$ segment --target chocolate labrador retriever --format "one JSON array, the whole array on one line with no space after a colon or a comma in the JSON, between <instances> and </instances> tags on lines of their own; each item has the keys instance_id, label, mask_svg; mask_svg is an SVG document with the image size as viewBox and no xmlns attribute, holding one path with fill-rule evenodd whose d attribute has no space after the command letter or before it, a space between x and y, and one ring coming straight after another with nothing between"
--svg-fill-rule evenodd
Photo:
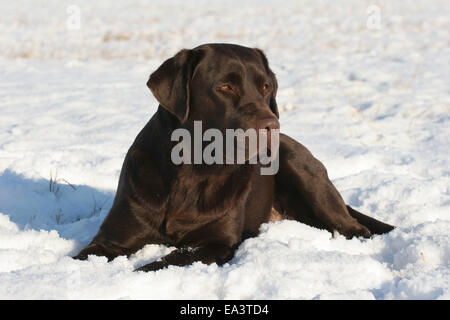
<instances>
[{"instance_id":1,"label":"chocolate labrador retriever","mask_svg":"<svg viewBox=\"0 0 450 320\"><path fill-rule=\"evenodd\" d=\"M183 50L163 63L149 78L147 85L160 104L157 111L138 135L125 157L113 206L94 239L74 259L85 259L90 255L106 256L110 260L120 255L130 255L148 244L166 244L177 248L165 257L138 269L145 271L158 270L169 265L184 266L197 261L222 264L230 260L239 244L248 237L257 235L260 225L278 216L284 219L292 219L332 232L336 231L348 238L355 236L369 237L374 234L381 234L391 231L394 227L367 216L347 206L329 179L325 168L303 145L283 134L279 135L279 149L270 152L277 152L280 170L274 175L262 175L260 171L262 164L249 162L230 164L174 164L170 155L176 143L171 138L174 130L182 128L193 133L195 121L202 121L203 128L215 128L223 132L231 128L274 130L279 128L277 102L276 104L277 81L262 50L229 44L205 44L191 50Z\"/></svg>"}]
</instances>

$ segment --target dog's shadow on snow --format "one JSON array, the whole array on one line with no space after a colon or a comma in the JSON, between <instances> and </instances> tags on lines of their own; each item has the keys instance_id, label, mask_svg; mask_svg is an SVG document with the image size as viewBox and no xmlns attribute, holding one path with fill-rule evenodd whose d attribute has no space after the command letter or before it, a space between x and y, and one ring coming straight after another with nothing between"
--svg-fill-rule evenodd
<instances>
[{"instance_id":1,"label":"dog's shadow on snow","mask_svg":"<svg viewBox=\"0 0 450 320\"><path fill-rule=\"evenodd\" d=\"M44 179L29 179L8 169L0 175L0 214L7 215L20 229L51 230L56 230L62 238L78 240L82 245L87 244L97 232L112 205L115 192L99 190L85 185L74 185L64 179L52 178L48 180Z\"/></svg>"}]
</instances>

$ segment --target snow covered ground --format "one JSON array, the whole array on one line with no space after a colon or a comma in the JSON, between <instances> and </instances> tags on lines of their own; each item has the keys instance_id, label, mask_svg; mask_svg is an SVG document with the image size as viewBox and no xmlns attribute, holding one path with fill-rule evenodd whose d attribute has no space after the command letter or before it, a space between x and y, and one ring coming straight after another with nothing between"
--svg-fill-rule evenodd
<instances>
[{"instance_id":1,"label":"snow covered ground","mask_svg":"<svg viewBox=\"0 0 450 320\"><path fill-rule=\"evenodd\" d=\"M118 1L72 1L0 1L0 42L0 298L5 299L191 299L450 299L450 35L450 1L233 1L220 2ZM157 272L135 273L133 269L161 257L172 249L149 244L129 259L120 257L109 263L102 257L91 257L89 261L75 261L70 258L94 236L112 203L123 158L136 135L155 111L158 105L145 85L148 76L159 64L182 48L190 48L207 42L230 42L264 49L279 81L278 102L280 109L282 131L303 143L325 164L332 180L350 205L376 218L398 226L393 232L367 240L334 238L329 233L292 221L283 221L262 225L260 236L243 242L231 262L222 267L197 263L186 268L172 267ZM80 14L77 30L77 7Z\"/></svg>"}]
</instances>

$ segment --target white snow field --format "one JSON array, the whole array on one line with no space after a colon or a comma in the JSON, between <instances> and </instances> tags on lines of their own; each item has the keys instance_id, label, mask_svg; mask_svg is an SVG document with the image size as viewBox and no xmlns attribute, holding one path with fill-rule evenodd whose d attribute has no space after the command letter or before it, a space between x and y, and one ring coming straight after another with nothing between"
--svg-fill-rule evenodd
<instances>
[{"instance_id":1,"label":"white snow field","mask_svg":"<svg viewBox=\"0 0 450 320\"><path fill-rule=\"evenodd\" d=\"M450 1L220 1L71 1L0 1L0 40L0 299L450 299ZM371 216L397 226L391 233L369 239L347 239L294 221L280 221L263 225L259 236L246 241L239 247L233 260L222 267L197 263L187 267L170 267L161 271L145 273L132 270L168 253L172 248L150 244L129 258L119 257L108 263L104 257L92 257L87 261L75 261L70 258L92 239L111 206L124 156L135 137L157 108L157 102L145 85L150 73L179 50L210 42L228 42L264 49L279 82L278 100L282 131L304 144L327 167L330 177L349 205Z\"/></svg>"}]
</instances>

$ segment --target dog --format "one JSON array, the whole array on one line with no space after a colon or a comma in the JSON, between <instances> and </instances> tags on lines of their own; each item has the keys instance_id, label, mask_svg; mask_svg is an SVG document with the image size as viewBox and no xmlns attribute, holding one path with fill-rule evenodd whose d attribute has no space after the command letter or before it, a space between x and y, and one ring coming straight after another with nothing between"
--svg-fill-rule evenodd
<instances>
[{"instance_id":1,"label":"dog","mask_svg":"<svg viewBox=\"0 0 450 320\"><path fill-rule=\"evenodd\" d=\"M120 255L128 256L148 244L163 244L176 247L173 252L136 270L155 271L171 265L185 266L197 261L207 264L215 263L221 265L232 259L235 250L245 239L256 236L261 224L277 219L292 219L314 227L342 234L347 238L360 237L368 238L375 234L383 234L391 231L394 227L358 212L346 204L328 177L326 168L303 145L286 135L280 133L278 150L269 150L278 157L278 173L265 175L261 174L261 163L249 163L250 156L242 163L206 164L172 163L171 152L175 145L171 137L175 130L182 129L192 132L196 121L201 121L204 128L215 128L221 132L230 129L252 129L266 131L267 142L272 139L270 132L279 129L279 114L276 100L277 80L262 50L231 44L205 44L190 50L184 49L166 61L150 76L147 85L159 103L157 111L138 135L126 155L121 172L115 198L111 209L93 240L73 258L86 260L89 255L106 256L109 261Z\"/></svg>"}]
</instances>

